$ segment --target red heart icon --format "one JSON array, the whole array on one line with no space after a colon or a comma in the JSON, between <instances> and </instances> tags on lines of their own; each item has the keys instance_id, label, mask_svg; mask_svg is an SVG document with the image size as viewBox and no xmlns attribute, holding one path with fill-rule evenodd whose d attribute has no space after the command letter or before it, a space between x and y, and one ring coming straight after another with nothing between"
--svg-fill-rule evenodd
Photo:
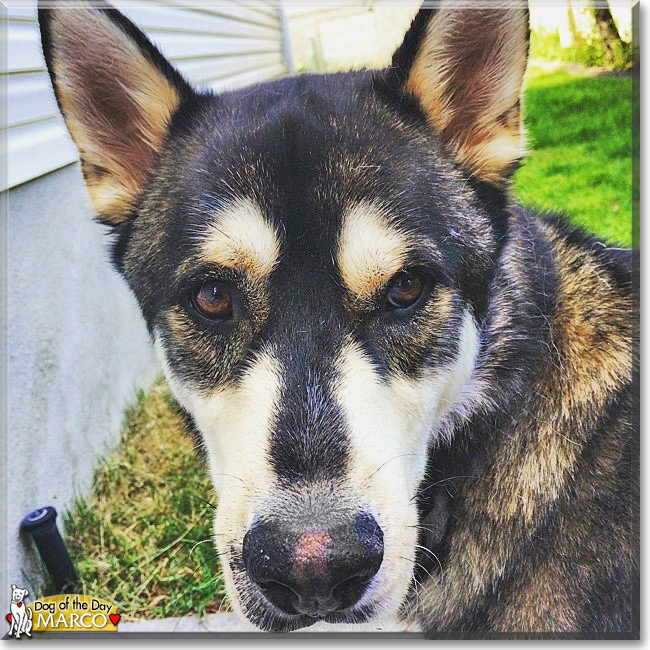
<instances>
[{"instance_id":1,"label":"red heart icon","mask_svg":"<svg viewBox=\"0 0 650 650\"><path fill-rule=\"evenodd\" d=\"M114 625L116 626L119 621L121 617L119 614L112 614L108 616L110 617L109 618L113 624Z\"/></svg>"},{"instance_id":2,"label":"red heart icon","mask_svg":"<svg viewBox=\"0 0 650 650\"><path fill-rule=\"evenodd\" d=\"M24 603L21 602L17 603L18 608L19 607L21 607L24 605L22 604Z\"/></svg>"},{"instance_id":3,"label":"red heart icon","mask_svg":"<svg viewBox=\"0 0 650 650\"><path fill-rule=\"evenodd\" d=\"M9 623L11 624L12 620L12 616L11 614L7 614L6 617Z\"/></svg>"}]
</instances>

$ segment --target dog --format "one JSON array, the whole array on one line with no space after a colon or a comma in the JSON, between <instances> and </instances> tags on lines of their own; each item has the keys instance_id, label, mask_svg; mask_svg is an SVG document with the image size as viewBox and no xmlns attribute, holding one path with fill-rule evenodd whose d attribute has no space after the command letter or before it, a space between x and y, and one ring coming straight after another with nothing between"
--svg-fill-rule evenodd
<instances>
[{"instance_id":1,"label":"dog","mask_svg":"<svg viewBox=\"0 0 650 650\"><path fill-rule=\"evenodd\" d=\"M25 598L30 592L26 589L20 589L13 584L11 585L12 597L10 608L10 629L8 633L9 637L15 635L16 639L20 639L21 634L25 634L31 638L32 622L32 617L31 610L27 609L24 602Z\"/></svg>"},{"instance_id":2,"label":"dog","mask_svg":"<svg viewBox=\"0 0 650 650\"><path fill-rule=\"evenodd\" d=\"M81 167L94 211L111 232L112 260L138 300L171 390L200 433L218 500L214 531L229 599L234 609L264 631L292 631L320 623L360 623L398 616L434 636L550 634L638 636L638 463L637 302L634 253L605 245L555 215L535 214L514 203L508 182L524 153L521 89L527 62L529 32L527 7L463 9L448 0L419 11L387 69L318 75L303 74L221 94L195 90L135 25L107 3L51 4L38 10L43 50L61 112L81 157Z\"/></svg>"}]
</instances>

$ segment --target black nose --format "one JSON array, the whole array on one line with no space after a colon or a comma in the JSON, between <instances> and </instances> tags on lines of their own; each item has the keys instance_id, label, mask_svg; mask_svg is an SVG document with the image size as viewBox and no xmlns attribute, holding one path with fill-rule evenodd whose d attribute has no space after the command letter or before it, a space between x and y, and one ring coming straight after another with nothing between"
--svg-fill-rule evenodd
<instances>
[{"instance_id":1,"label":"black nose","mask_svg":"<svg viewBox=\"0 0 650 650\"><path fill-rule=\"evenodd\" d=\"M320 619L331 613L349 608L359 601L373 577L379 570L383 557L383 532L373 517L366 512L345 523L329 527L316 526L300 531L292 530L291 524L265 523L258 522L244 535L243 558L250 579L257 584L267 598L286 614L303 614Z\"/></svg>"}]
</instances>

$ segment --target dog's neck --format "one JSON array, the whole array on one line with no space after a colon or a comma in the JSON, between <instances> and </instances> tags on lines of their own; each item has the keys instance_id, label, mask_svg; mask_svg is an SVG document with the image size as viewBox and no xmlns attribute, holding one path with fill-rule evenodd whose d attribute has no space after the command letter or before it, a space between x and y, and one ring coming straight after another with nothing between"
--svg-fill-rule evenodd
<instances>
[{"instance_id":1,"label":"dog's neck","mask_svg":"<svg viewBox=\"0 0 650 650\"><path fill-rule=\"evenodd\" d=\"M539 580L516 573L526 567L542 566L544 554L555 548L565 558L573 557L574 544L558 538L563 516L577 517L593 508L593 494L621 492L616 461L605 471L593 473L591 454L598 453L612 459L625 458L627 437L621 428L634 411L629 391L624 390L634 379L632 294L603 246L556 222L513 209L481 329L481 346L474 379L473 408L458 409L431 451L426 480L420 492L421 545L429 550L418 555L419 574L415 580L424 585L429 605L425 623L428 629L483 629L490 599L504 581L526 580L531 594L541 594ZM579 475L592 486L579 497L571 492ZM543 574L546 580L562 579L552 572ZM571 629L573 612L563 624ZM623 507L612 518L625 516ZM570 501L571 515L563 513ZM543 545L532 543L542 537Z\"/></svg>"},{"instance_id":2,"label":"dog's neck","mask_svg":"<svg viewBox=\"0 0 650 650\"><path fill-rule=\"evenodd\" d=\"M446 534L456 519L463 516L463 506L459 498L467 481L475 480L481 471L475 461L490 457L490 448L498 444L499 434L509 426L526 407L535 378L551 360L551 323L557 291L557 275L551 246L538 219L517 206L512 207L509 221L503 231L485 311L479 330L480 346L475 371L463 403L451 411L443 422L431 450L426 477L420 489L418 501L421 515L421 546L433 551L434 555L424 553L418 560L417 581L444 567L448 551Z\"/></svg>"}]
</instances>

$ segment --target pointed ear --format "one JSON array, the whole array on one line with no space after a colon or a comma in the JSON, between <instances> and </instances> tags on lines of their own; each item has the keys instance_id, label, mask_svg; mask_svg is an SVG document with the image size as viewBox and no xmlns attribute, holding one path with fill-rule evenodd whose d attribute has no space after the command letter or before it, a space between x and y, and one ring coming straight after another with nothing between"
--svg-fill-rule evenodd
<instances>
[{"instance_id":1,"label":"pointed ear","mask_svg":"<svg viewBox=\"0 0 650 650\"><path fill-rule=\"evenodd\" d=\"M420 8L402 44L393 57L392 70L397 73L401 89L417 98L429 122L462 165L484 180L493 183L498 183L507 176L524 152L524 139L521 109L521 90L527 59L529 35L527 6L507 8L454 8L454 0L442 0L436 9Z\"/></svg>"},{"instance_id":2,"label":"pointed ear","mask_svg":"<svg viewBox=\"0 0 650 650\"><path fill-rule=\"evenodd\" d=\"M193 92L187 83L138 28L119 12L103 1L79 2L73 5L41 0L38 13L44 54L59 106L71 135L80 152L83 173L94 208L100 221L116 226L125 218L142 189L148 174L154 167L173 115L179 107Z\"/></svg>"}]
</instances>

